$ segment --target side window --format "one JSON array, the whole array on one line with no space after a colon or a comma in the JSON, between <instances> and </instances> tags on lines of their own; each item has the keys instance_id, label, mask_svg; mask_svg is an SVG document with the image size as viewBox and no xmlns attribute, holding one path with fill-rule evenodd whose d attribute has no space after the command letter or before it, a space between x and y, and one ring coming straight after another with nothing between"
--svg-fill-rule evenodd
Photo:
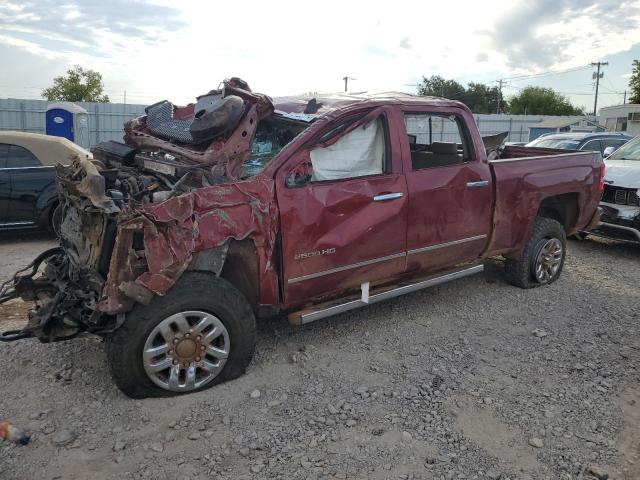
<instances>
[{"instance_id":1,"label":"side window","mask_svg":"<svg viewBox=\"0 0 640 480\"><path fill-rule=\"evenodd\" d=\"M587 151L598 151L602 153L603 150L602 147L600 140L593 140L586 142L580 149L580 150Z\"/></svg>"},{"instance_id":2,"label":"side window","mask_svg":"<svg viewBox=\"0 0 640 480\"><path fill-rule=\"evenodd\" d=\"M626 143L626 140L605 139L601 141L603 145L603 150L607 148L608 147L613 147L616 149L618 148L625 143Z\"/></svg>"},{"instance_id":3,"label":"side window","mask_svg":"<svg viewBox=\"0 0 640 480\"><path fill-rule=\"evenodd\" d=\"M405 113L404 116L408 142L410 149L413 170L460 164L472 160L472 155L464 127L461 119L455 115L442 115L415 113Z\"/></svg>"},{"instance_id":4,"label":"side window","mask_svg":"<svg viewBox=\"0 0 640 480\"><path fill-rule=\"evenodd\" d=\"M5 144L0 144L0 168L6 168L7 159L9 147L9 145Z\"/></svg>"},{"instance_id":5,"label":"side window","mask_svg":"<svg viewBox=\"0 0 640 480\"><path fill-rule=\"evenodd\" d=\"M317 146L310 151L310 156L312 167L311 181L318 181L337 180L379 174L383 173L386 160L386 133L384 118L380 117L372 121L353 128L353 122L347 122L333 129L321 138L324 142L321 146Z\"/></svg>"},{"instance_id":6,"label":"side window","mask_svg":"<svg viewBox=\"0 0 640 480\"><path fill-rule=\"evenodd\" d=\"M7 167L9 168L30 167L41 166L40 161L28 150L20 146L14 145L8 145L9 149L8 148Z\"/></svg>"}]
</instances>

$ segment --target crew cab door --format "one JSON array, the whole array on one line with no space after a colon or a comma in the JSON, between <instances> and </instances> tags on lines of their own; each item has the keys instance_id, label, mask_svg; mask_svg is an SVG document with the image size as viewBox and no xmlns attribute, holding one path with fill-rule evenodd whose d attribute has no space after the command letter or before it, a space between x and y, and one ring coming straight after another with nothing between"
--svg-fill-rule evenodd
<instances>
[{"instance_id":1,"label":"crew cab door","mask_svg":"<svg viewBox=\"0 0 640 480\"><path fill-rule=\"evenodd\" d=\"M405 268L407 213L408 198L406 184L402 171L398 137L390 135L390 112L381 107L371 111L341 118L330 123L305 146L294 154L279 171L276 180L277 197L279 206L282 241L283 291L286 306L304 303L318 297L359 289L362 283L381 281L401 274Z\"/></svg>"},{"instance_id":2,"label":"crew cab door","mask_svg":"<svg viewBox=\"0 0 640 480\"><path fill-rule=\"evenodd\" d=\"M475 130L475 146L472 133L468 126L474 119L464 110L453 107L435 107L429 111L411 107L404 110L404 124L406 131L403 140L403 159L409 194L407 246L407 270L437 270L477 258L485 248L491 229L492 207L492 175L479 136Z\"/></svg>"}]
</instances>

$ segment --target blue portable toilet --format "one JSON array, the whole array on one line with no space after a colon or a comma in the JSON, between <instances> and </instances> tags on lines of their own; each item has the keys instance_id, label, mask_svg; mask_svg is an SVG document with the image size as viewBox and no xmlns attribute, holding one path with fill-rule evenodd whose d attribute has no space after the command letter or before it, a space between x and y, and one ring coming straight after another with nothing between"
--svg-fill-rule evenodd
<instances>
[{"instance_id":1,"label":"blue portable toilet","mask_svg":"<svg viewBox=\"0 0 640 480\"><path fill-rule=\"evenodd\" d=\"M49 104L46 111L46 134L49 135L67 138L82 147L89 148L88 113L85 109L71 102L60 102Z\"/></svg>"}]
</instances>

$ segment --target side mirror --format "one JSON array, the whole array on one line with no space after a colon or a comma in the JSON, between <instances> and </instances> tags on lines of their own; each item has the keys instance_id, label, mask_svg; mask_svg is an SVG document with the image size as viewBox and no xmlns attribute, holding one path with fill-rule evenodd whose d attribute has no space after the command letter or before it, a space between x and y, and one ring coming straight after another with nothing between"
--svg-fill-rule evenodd
<instances>
[{"instance_id":1,"label":"side mirror","mask_svg":"<svg viewBox=\"0 0 640 480\"><path fill-rule=\"evenodd\" d=\"M605 157L605 158L609 156L615 151L615 147L611 146L607 147L606 147L603 152L603 157Z\"/></svg>"},{"instance_id":2,"label":"side mirror","mask_svg":"<svg viewBox=\"0 0 640 480\"><path fill-rule=\"evenodd\" d=\"M311 182L313 169L310 161L304 161L293 168L285 178L285 186L288 188L300 188L305 186Z\"/></svg>"},{"instance_id":3,"label":"side mirror","mask_svg":"<svg viewBox=\"0 0 640 480\"><path fill-rule=\"evenodd\" d=\"M293 171L286 177L285 182L285 186L288 188L300 188L306 186L311 180L311 175L301 173L297 171Z\"/></svg>"}]
</instances>

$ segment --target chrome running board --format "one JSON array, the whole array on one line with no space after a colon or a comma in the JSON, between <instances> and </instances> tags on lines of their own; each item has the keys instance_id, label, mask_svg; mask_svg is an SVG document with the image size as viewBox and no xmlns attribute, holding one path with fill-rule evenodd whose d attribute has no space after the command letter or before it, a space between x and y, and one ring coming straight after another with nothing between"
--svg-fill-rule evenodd
<instances>
[{"instance_id":1,"label":"chrome running board","mask_svg":"<svg viewBox=\"0 0 640 480\"><path fill-rule=\"evenodd\" d=\"M288 317L290 323L294 325L302 325L351 310L363 307L370 304L375 303L437 285L482 272L485 267L481 264L455 271L442 275L428 278L424 280L412 283L403 283L398 286L392 287L380 287L377 294L375 288L368 297L368 302L363 301L361 297L342 303L332 302L312 306L300 311L290 313Z\"/></svg>"}]
</instances>

